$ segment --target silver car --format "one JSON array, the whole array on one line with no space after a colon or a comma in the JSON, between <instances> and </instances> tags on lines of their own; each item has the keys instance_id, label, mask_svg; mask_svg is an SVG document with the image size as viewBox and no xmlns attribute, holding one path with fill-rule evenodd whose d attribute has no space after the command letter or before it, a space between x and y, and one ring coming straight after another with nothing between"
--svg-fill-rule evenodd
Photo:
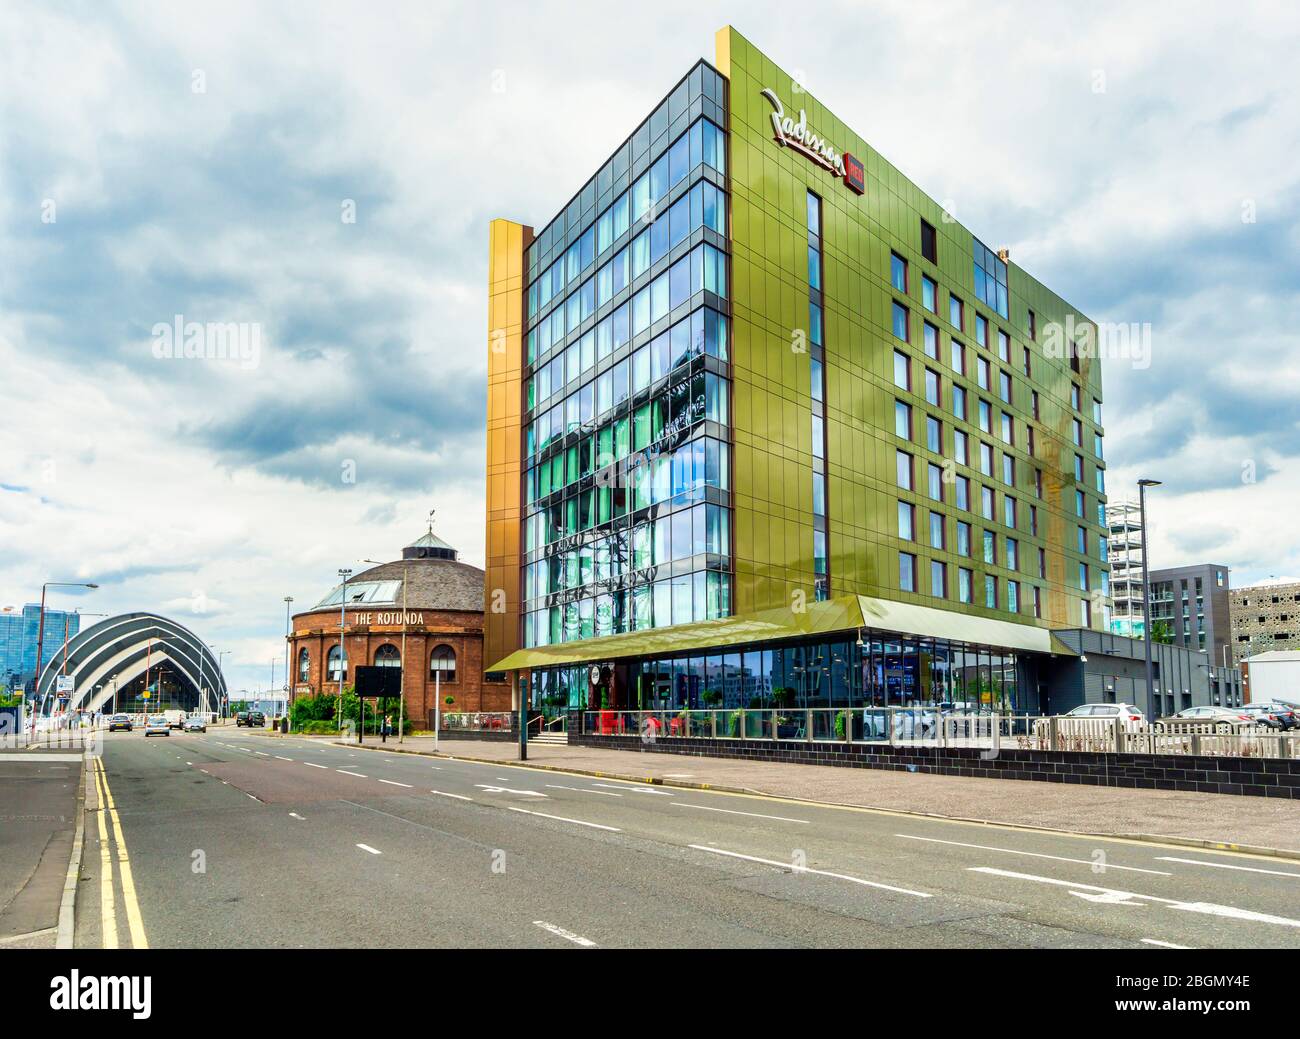
<instances>
[{"instance_id":1,"label":"silver car","mask_svg":"<svg viewBox=\"0 0 1300 1039\"><path fill-rule=\"evenodd\" d=\"M196 715L186 718L183 724L183 732L201 732L206 733L206 720L201 716Z\"/></svg>"},{"instance_id":2,"label":"silver car","mask_svg":"<svg viewBox=\"0 0 1300 1039\"><path fill-rule=\"evenodd\" d=\"M144 732L145 736L159 735L170 736L170 726L166 717L161 715L152 715L147 717Z\"/></svg>"}]
</instances>

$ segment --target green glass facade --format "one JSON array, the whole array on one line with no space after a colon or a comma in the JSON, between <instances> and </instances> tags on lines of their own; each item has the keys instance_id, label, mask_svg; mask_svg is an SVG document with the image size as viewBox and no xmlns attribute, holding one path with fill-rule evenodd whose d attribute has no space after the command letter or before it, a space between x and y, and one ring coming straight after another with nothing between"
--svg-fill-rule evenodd
<instances>
[{"instance_id":1,"label":"green glass facade","mask_svg":"<svg viewBox=\"0 0 1300 1039\"><path fill-rule=\"evenodd\" d=\"M1036 627L1103 628L1106 589L1100 371L1087 318L958 223L752 44L728 27L718 33L716 64L699 63L524 252L526 292L522 378L519 629L503 641L522 650L610 636L609 659L626 670L619 702L633 705L662 684L663 662L637 658L634 633L777 609L798 613L821 601L862 595ZM743 649L739 660L703 653L693 682L704 685L750 653L798 652L802 674L814 657L851 674L835 687L871 699L870 661L904 653L908 632L883 633L876 639ZM931 639L901 669L882 665L879 675L915 674L907 688L951 691L950 671L1000 688L1014 668L1000 649ZM534 700L559 695L585 706L582 672L573 667L533 673ZM769 668L721 684L762 694L775 683Z\"/></svg>"}]
</instances>

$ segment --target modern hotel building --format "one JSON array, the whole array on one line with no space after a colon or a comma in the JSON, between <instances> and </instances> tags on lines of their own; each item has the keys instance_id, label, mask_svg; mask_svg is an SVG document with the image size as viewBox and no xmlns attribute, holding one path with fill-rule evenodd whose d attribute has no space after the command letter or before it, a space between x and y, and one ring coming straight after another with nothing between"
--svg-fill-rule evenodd
<instances>
[{"instance_id":1,"label":"modern hotel building","mask_svg":"<svg viewBox=\"0 0 1300 1039\"><path fill-rule=\"evenodd\" d=\"M699 62L541 230L502 219L491 223L485 659L536 709L821 706L953 702L1030 712L1046 709L1051 662L1080 658L1052 629L1103 629L1107 589L1100 372L1091 322L959 222L733 28L717 33L715 63Z\"/></svg>"}]
</instances>

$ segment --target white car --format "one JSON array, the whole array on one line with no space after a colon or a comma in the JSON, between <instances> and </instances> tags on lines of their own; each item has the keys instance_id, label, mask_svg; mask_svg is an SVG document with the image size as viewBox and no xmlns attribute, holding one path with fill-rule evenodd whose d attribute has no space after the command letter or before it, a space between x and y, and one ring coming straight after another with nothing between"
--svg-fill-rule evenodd
<instances>
[{"instance_id":1,"label":"white car","mask_svg":"<svg viewBox=\"0 0 1300 1039\"><path fill-rule=\"evenodd\" d=\"M147 717L144 732L144 736L160 735L169 736L171 729L170 723L165 715L152 715Z\"/></svg>"},{"instance_id":2,"label":"white car","mask_svg":"<svg viewBox=\"0 0 1300 1039\"><path fill-rule=\"evenodd\" d=\"M1142 710L1135 705L1127 703L1093 703L1080 705L1065 714L1061 719L1102 719L1110 722L1119 717L1123 722L1123 727L1128 731L1139 731L1147 724Z\"/></svg>"}]
</instances>

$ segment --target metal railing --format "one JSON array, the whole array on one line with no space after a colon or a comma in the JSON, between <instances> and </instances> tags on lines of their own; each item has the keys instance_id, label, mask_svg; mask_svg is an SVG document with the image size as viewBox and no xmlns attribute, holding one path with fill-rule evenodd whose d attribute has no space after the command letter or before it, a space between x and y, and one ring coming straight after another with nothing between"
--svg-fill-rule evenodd
<instances>
[{"instance_id":1,"label":"metal railing","mask_svg":"<svg viewBox=\"0 0 1300 1039\"><path fill-rule=\"evenodd\" d=\"M808 743L869 743L903 747L1043 750L1091 753L1180 754L1300 759L1300 731L1278 732L1253 725L1227 727L1222 722L1134 722L1125 718L1096 718L943 711L931 706L897 707L781 709L716 709L665 711L600 710L575 712L580 734L591 736L637 736L647 743L662 737Z\"/></svg>"},{"instance_id":2,"label":"metal railing","mask_svg":"<svg viewBox=\"0 0 1300 1039\"><path fill-rule=\"evenodd\" d=\"M515 717L512 712L469 712L465 713L441 713L440 730L473 732L486 731L514 731Z\"/></svg>"}]
</instances>

